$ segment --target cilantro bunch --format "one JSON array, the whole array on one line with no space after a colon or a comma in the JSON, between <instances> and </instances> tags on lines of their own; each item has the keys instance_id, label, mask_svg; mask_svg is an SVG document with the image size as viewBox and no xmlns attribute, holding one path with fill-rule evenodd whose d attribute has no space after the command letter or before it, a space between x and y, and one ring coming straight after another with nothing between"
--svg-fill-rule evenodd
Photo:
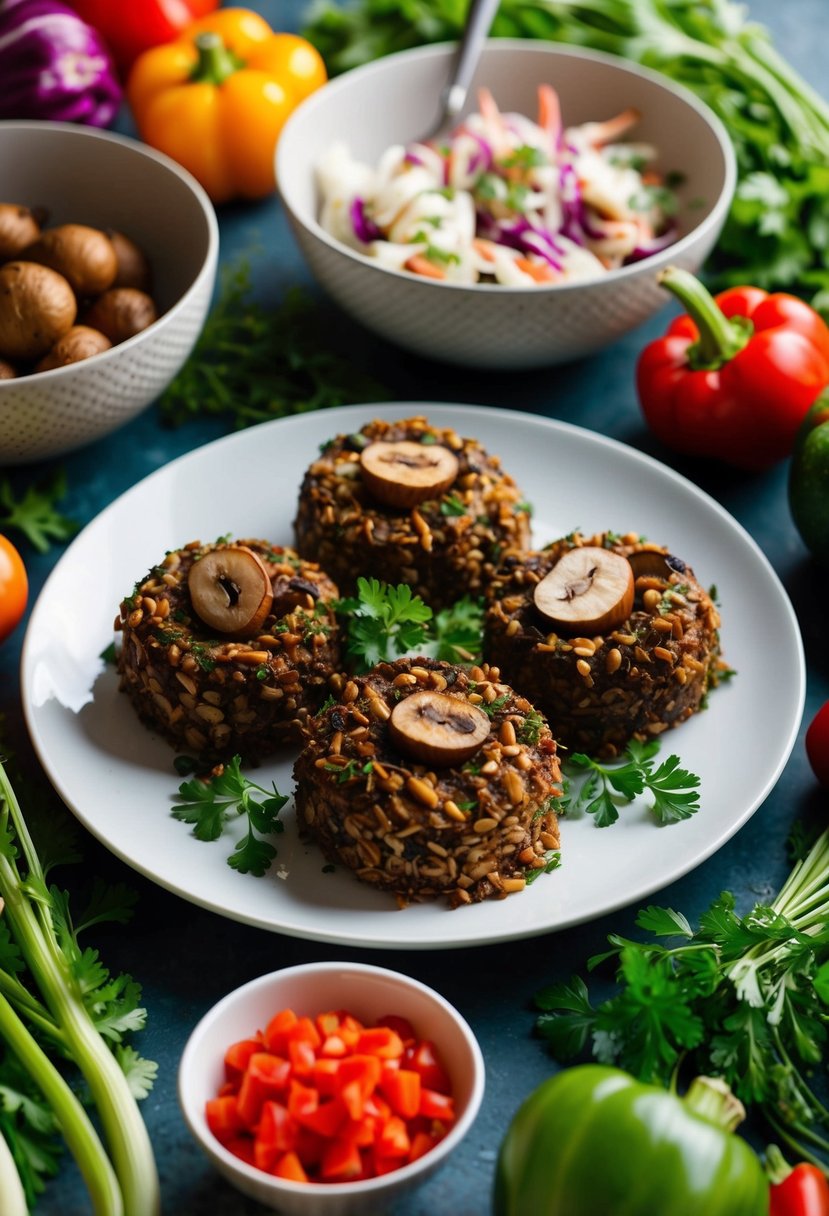
<instances>
[{"instance_id":1,"label":"cilantro bunch","mask_svg":"<svg viewBox=\"0 0 829 1216\"><path fill-rule=\"evenodd\" d=\"M608 939L611 949L588 960L588 972L612 960L616 969L617 992L595 1006L581 976L548 986L537 994L537 1028L559 1060L589 1053L602 1062L616 1065L645 1081L668 1085L683 1063L695 1074L720 1075L746 1105L757 1107L775 1134L802 1158L829 1169L829 1111L811 1087L809 1073L825 1067L829 1013L829 831L824 831L769 906L758 904L742 917L737 913L732 893L723 893L701 917L697 929L677 910L650 906L639 913L636 924L650 936L638 942L612 933Z\"/></svg>"}]
</instances>

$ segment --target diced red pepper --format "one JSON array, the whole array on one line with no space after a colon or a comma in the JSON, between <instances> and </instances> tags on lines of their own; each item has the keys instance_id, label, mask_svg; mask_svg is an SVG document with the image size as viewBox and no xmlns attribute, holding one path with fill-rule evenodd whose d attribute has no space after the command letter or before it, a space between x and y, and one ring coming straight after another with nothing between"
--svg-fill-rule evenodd
<instances>
[{"instance_id":1,"label":"diced red pepper","mask_svg":"<svg viewBox=\"0 0 829 1216\"><path fill-rule=\"evenodd\" d=\"M405 1044L415 1041L415 1033L411 1024L407 1019L397 1015L391 1014L378 1019L377 1026L386 1026L394 1030Z\"/></svg>"},{"instance_id":2,"label":"diced red pepper","mask_svg":"<svg viewBox=\"0 0 829 1216\"><path fill-rule=\"evenodd\" d=\"M380 1088L395 1113L406 1119L412 1119L420 1113L421 1091L422 1085L420 1075L413 1070L401 1068L384 1068L380 1079Z\"/></svg>"},{"instance_id":3,"label":"diced red pepper","mask_svg":"<svg viewBox=\"0 0 829 1216\"><path fill-rule=\"evenodd\" d=\"M298 1117L298 1122L303 1126L321 1136L328 1138L336 1136L340 1129L348 1118L348 1114L345 1106L340 1098L336 1097L319 1105L316 1110L307 1112Z\"/></svg>"},{"instance_id":4,"label":"diced red pepper","mask_svg":"<svg viewBox=\"0 0 829 1216\"><path fill-rule=\"evenodd\" d=\"M428 1152L440 1141L440 1137L423 1131L418 1131L412 1139L411 1147L409 1157L410 1162L415 1161Z\"/></svg>"},{"instance_id":5,"label":"diced red pepper","mask_svg":"<svg viewBox=\"0 0 829 1216\"><path fill-rule=\"evenodd\" d=\"M331 1011L318 1015L315 1020L317 1028L323 1040L329 1035L337 1033L340 1023L339 1015L336 1012Z\"/></svg>"},{"instance_id":6,"label":"diced red pepper","mask_svg":"<svg viewBox=\"0 0 829 1216\"><path fill-rule=\"evenodd\" d=\"M288 1041L288 1056L292 1070L298 1076L306 1077L313 1074L316 1058L315 1050L312 1044L304 1039Z\"/></svg>"},{"instance_id":7,"label":"diced red pepper","mask_svg":"<svg viewBox=\"0 0 829 1216\"><path fill-rule=\"evenodd\" d=\"M333 1096L337 1091L337 1076L340 1064L338 1059L319 1058L315 1061L313 1073L313 1082L321 1096Z\"/></svg>"},{"instance_id":8,"label":"diced red pepper","mask_svg":"<svg viewBox=\"0 0 829 1216\"><path fill-rule=\"evenodd\" d=\"M304 1116L316 1111L319 1105L319 1091L312 1086L304 1085L294 1078L290 1084L287 1108L292 1118L299 1121Z\"/></svg>"},{"instance_id":9,"label":"diced red pepper","mask_svg":"<svg viewBox=\"0 0 829 1216\"><path fill-rule=\"evenodd\" d=\"M352 1180L363 1175L363 1163L358 1148L354 1142L345 1138L337 1138L324 1150L321 1166L321 1177L330 1181L343 1181Z\"/></svg>"},{"instance_id":10,"label":"diced red pepper","mask_svg":"<svg viewBox=\"0 0 829 1216\"><path fill-rule=\"evenodd\" d=\"M380 1128L376 1140L377 1154L386 1157L408 1157L411 1149L411 1141L404 1120L399 1116L392 1114L389 1118Z\"/></svg>"},{"instance_id":11,"label":"diced red pepper","mask_svg":"<svg viewBox=\"0 0 829 1216\"><path fill-rule=\"evenodd\" d=\"M239 1083L252 1054L263 1051L263 1041L259 1038L250 1038L236 1042L229 1047L225 1054L225 1075L227 1080Z\"/></svg>"},{"instance_id":12,"label":"diced red pepper","mask_svg":"<svg viewBox=\"0 0 829 1216\"><path fill-rule=\"evenodd\" d=\"M288 1032L288 1043L302 1042L310 1044L314 1051L321 1046L322 1039L313 1020L308 1017L300 1017L295 1024Z\"/></svg>"},{"instance_id":13,"label":"diced red pepper","mask_svg":"<svg viewBox=\"0 0 829 1216\"><path fill-rule=\"evenodd\" d=\"M220 1096L209 1100L206 1104L206 1120L211 1131L221 1142L226 1143L237 1136L244 1129L245 1124L239 1113L237 1100L235 1096Z\"/></svg>"},{"instance_id":14,"label":"diced red pepper","mask_svg":"<svg viewBox=\"0 0 829 1216\"><path fill-rule=\"evenodd\" d=\"M290 1008L280 1011L271 1019L266 1028L264 1035L265 1043L268 1049L276 1054L287 1054L287 1038L288 1032L298 1021L297 1015Z\"/></svg>"},{"instance_id":15,"label":"diced red pepper","mask_svg":"<svg viewBox=\"0 0 829 1216\"><path fill-rule=\"evenodd\" d=\"M433 1043L428 1040L421 1040L412 1047L407 1049L404 1055L404 1067L411 1068L419 1074L423 1086L441 1093L447 1094L451 1092L451 1086L449 1078L440 1061Z\"/></svg>"},{"instance_id":16,"label":"diced red pepper","mask_svg":"<svg viewBox=\"0 0 829 1216\"><path fill-rule=\"evenodd\" d=\"M453 1123L455 1119L454 1101L451 1095L438 1092L425 1087L421 1087L419 1114L427 1118L439 1120L444 1123Z\"/></svg>"},{"instance_id":17,"label":"diced red pepper","mask_svg":"<svg viewBox=\"0 0 829 1216\"><path fill-rule=\"evenodd\" d=\"M226 1142L225 1146L233 1155L251 1165L254 1165L254 1141L248 1136L239 1136Z\"/></svg>"},{"instance_id":18,"label":"diced red pepper","mask_svg":"<svg viewBox=\"0 0 829 1216\"><path fill-rule=\"evenodd\" d=\"M278 1098L285 1092L290 1075L290 1065L288 1061L268 1053L260 1052L252 1055L241 1083L237 1101L240 1116L247 1126L253 1128L258 1122L263 1104L266 1099Z\"/></svg>"},{"instance_id":19,"label":"diced red pepper","mask_svg":"<svg viewBox=\"0 0 829 1216\"><path fill-rule=\"evenodd\" d=\"M388 1027L374 1027L363 1030L358 1039L356 1046L358 1052L377 1056L385 1059L398 1058L403 1055L404 1045L402 1040L395 1030Z\"/></svg>"},{"instance_id":20,"label":"diced red pepper","mask_svg":"<svg viewBox=\"0 0 829 1216\"><path fill-rule=\"evenodd\" d=\"M206 1118L213 1134L237 1156L264 1171L297 1181L341 1181L378 1176L415 1160L435 1146L455 1118L449 1079L431 1041L418 1041L408 1020L391 1015L368 1028L347 1011L327 1011L311 1018L283 1009L270 1020L265 1031L230 1045L225 1055L225 1079L215 1097L206 1102Z\"/></svg>"},{"instance_id":21,"label":"diced red pepper","mask_svg":"<svg viewBox=\"0 0 829 1216\"><path fill-rule=\"evenodd\" d=\"M266 1101L263 1105L261 1117L257 1129L257 1140L268 1144L279 1154L293 1150L297 1144L298 1129L295 1121L286 1106L275 1101Z\"/></svg>"},{"instance_id":22,"label":"diced red pepper","mask_svg":"<svg viewBox=\"0 0 829 1216\"><path fill-rule=\"evenodd\" d=\"M309 1178L296 1152L289 1151L277 1160L271 1172L276 1176L298 1182L308 1182Z\"/></svg>"}]
</instances>

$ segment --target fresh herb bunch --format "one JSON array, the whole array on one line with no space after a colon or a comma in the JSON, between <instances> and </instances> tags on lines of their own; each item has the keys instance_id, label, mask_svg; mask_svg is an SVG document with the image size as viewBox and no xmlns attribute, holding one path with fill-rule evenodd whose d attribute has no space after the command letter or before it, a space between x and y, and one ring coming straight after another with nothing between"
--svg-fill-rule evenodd
<instances>
[{"instance_id":1,"label":"fresh herb bunch","mask_svg":"<svg viewBox=\"0 0 829 1216\"><path fill-rule=\"evenodd\" d=\"M227 859L229 865L240 873L261 876L265 874L276 855L276 846L261 837L282 832L284 826L278 817L289 796L280 794L274 784L272 793L246 778L241 771L241 757L236 755L207 779L197 777L181 784L178 793L180 804L171 812L176 819L193 825L193 834L197 839L210 842L219 839L227 823L240 816L246 816L248 829Z\"/></svg>"},{"instance_id":2,"label":"fresh herb bunch","mask_svg":"<svg viewBox=\"0 0 829 1216\"><path fill-rule=\"evenodd\" d=\"M57 504L65 496L67 488L65 472L60 471L46 483L28 485L21 496L17 497L10 481L6 478L0 479L0 527L15 529L23 534L39 553L48 553L53 541L62 542L71 538L78 529L78 525L59 511Z\"/></svg>"},{"instance_id":3,"label":"fresh herb bunch","mask_svg":"<svg viewBox=\"0 0 829 1216\"><path fill-rule=\"evenodd\" d=\"M604 765L583 753L572 753L565 759L564 768L568 789L560 807L562 813L580 811L593 815L597 827L607 827L619 819L619 805L630 802L647 791L651 798L651 812L660 824L672 823L689 817L699 809L699 776L679 766L679 756L671 755L654 770L654 758L660 746L656 738L643 743L634 739L628 743L619 763ZM574 780L578 777L584 778L576 790Z\"/></svg>"},{"instance_id":4,"label":"fresh herb bunch","mask_svg":"<svg viewBox=\"0 0 829 1216\"><path fill-rule=\"evenodd\" d=\"M337 612L347 632L346 652L355 670L365 672L379 661L390 661L412 652L454 663L471 663L478 660L482 646L483 610L481 602L466 595L437 614L405 584L391 585L374 578L359 577L357 584L357 595L338 601Z\"/></svg>"},{"instance_id":5,"label":"fresh herb bunch","mask_svg":"<svg viewBox=\"0 0 829 1216\"><path fill-rule=\"evenodd\" d=\"M777 52L766 30L748 19L745 6L728 0L549 0L502 0L491 30L494 37L522 37L573 44L619 55L659 71L697 93L723 121L734 143L738 164L738 187L728 219L710 270L722 284L750 282L760 287L829 293L829 106ZM311 6L305 36L321 50L331 75L413 45L458 39L464 24L467 5L459 0L407 0L402 6L383 0L351 0L342 6L331 0L319 0Z\"/></svg>"},{"instance_id":6,"label":"fresh herb bunch","mask_svg":"<svg viewBox=\"0 0 829 1216\"><path fill-rule=\"evenodd\" d=\"M229 418L236 430L267 420L350 403L381 401L389 396L373 379L331 348L330 334L313 299L298 287L288 291L280 304L271 309L253 299L249 265L244 260L225 270L219 295L190 358L162 396L160 406L162 417L176 425L203 415Z\"/></svg>"},{"instance_id":7,"label":"fresh herb bunch","mask_svg":"<svg viewBox=\"0 0 829 1216\"><path fill-rule=\"evenodd\" d=\"M829 1111L814 1092L806 1076L819 1067L824 1073L829 1015L829 832L825 830L804 858L796 864L776 899L768 906L758 904L743 917L737 914L733 895L724 892L702 916L696 931L681 912L652 905L639 913L636 924L651 935L641 942L610 934L610 950L587 961L589 972L613 959L619 991L594 1007L585 982L577 976L537 993L538 1028L558 1060L570 1059L587 1051L602 1062L614 1064L647 1081L668 1085L682 1065L692 1074L720 1075L747 1106L757 1107L775 1134L803 1158L829 1170Z\"/></svg>"},{"instance_id":8,"label":"fresh herb bunch","mask_svg":"<svg viewBox=\"0 0 829 1216\"><path fill-rule=\"evenodd\" d=\"M79 945L79 935L90 926L105 921L126 922L134 901L125 888L94 887L87 910L76 920L71 917L67 893L47 881L51 867L59 860L77 860L77 855L56 856L62 832L51 832L49 859L45 847L38 852L4 766L0 762L0 898L3 906L0 921L0 1038L8 1051L0 1056L0 1125L6 1151L0 1151L0 1187L4 1214L20 1211L20 1194L30 1207L55 1169L60 1133L75 1159L90 1195L91 1209L103 1216L154 1216L159 1210L159 1187L152 1147L136 1101L150 1090L158 1068L123 1041L127 1035L143 1027L147 1013L140 1005L140 987L127 975L111 976L95 950ZM95 1108L104 1140L67 1079L70 1064L80 1072Z\"/></svg>"}]
</instances>

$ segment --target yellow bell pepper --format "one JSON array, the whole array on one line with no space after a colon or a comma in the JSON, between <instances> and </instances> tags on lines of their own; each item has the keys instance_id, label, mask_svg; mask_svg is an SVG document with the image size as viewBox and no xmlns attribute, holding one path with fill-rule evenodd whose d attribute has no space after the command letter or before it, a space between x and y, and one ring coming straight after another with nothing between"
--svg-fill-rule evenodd
<instances>
[{"instance_id":1,"label":"yellow bell pepper","mask_svg":"<svg viewBox=\"0 0 829 1216\"><path fill-rule=\"evenodd\" d=\"M326 70L320 55L311 44L294 34L274 32L261 16L244 8L227 8L215 12L189 26L181 38L146 51L135 62L127 82L127 96L141 138L188 169L217 204L237 198L254 199L265 197L275 189L274 153L279 134L290 113L307 96L326 82Z\"/></svg>"}]
</instances>

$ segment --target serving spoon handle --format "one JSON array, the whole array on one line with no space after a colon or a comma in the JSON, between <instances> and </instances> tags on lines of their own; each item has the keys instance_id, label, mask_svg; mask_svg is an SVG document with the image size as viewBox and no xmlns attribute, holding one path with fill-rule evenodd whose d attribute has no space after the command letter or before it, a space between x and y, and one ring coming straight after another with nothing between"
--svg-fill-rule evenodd
<instances>
[{"instance_id":1,"label":"serving spoon handle","mask_svg":"<svg viewBox=\"0 0 829 1216\"><path fill-rule=\"evenodd\" d=\"M464 29L456 53L449 79L441 94L439 117L427 138L433 138L454 121L463 109L478 60L499 5L499 0L471 0Z\"/></svg>"}]
</instances>

